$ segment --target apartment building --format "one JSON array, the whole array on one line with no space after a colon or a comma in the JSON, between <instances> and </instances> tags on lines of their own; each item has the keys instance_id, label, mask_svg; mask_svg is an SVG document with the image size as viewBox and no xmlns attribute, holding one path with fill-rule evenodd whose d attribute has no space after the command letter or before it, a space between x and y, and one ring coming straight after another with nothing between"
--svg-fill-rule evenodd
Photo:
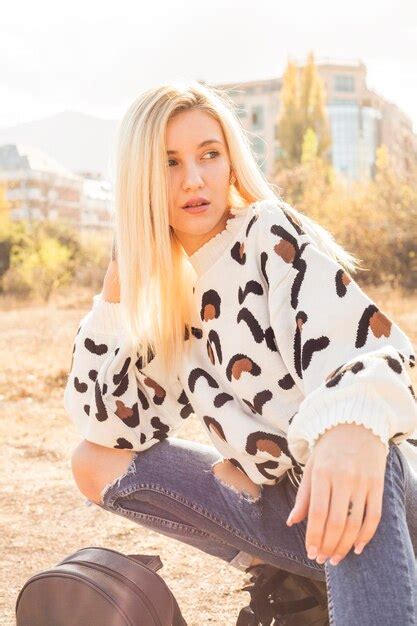
<instances>
[{"instance_id":1,"label":"apartment building","mask_svg":"<svg viewBox=\"0 0 417 626\"><path fill-rule=\"evenodd\" d=\"M46 154L34 147L20 144L5 144L0 147L0 184L4 184L11 219L16 220L25 219L29 220L58 219L65 221L77 228L110 228L113 208L113 195L108 182L72 173Z\"/></svg>"},{"instance_id":2,"label":"apartment building","mask_svg":"<svg viewBox=\"0 0 417 626\"><path fill-rule=\"evenodd\" d=\"M379 94L367 87L367 70L365 64L359 60L321 59L316 62L318 72L324 84L326 108L328 114L332 138L331 157L334 168L348 179L356 179L374 177L376 150L381 143L386 144L392 156L395 167L400 171L405 167L406 151L411 149L417 156L417 137L413 132L411 120L394 104L386 100ZM272 78L263 80L235 83L225 83L213 85L226 90L237 106L239 116L248 133L259 164L264 173L269 177L273 174L275 160L280 152L276 130L277 120L280 110L280 92L283 78ZM303 62L295 62L299 68L303 67Z\"/></svg>"}]
</instances>

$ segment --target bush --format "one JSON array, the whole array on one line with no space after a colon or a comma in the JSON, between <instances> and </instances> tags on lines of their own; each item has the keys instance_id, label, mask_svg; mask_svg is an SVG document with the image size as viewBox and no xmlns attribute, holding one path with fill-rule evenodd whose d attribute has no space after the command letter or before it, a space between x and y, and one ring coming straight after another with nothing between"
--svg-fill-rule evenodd
<instances>
[{"instance_id":1,"label":"bush","mask_svg":"<svg viewBox=\"0 0 417 626\"><path fill-rule=\"evenodd\" d=\"M276 179L282 198L302 212L316 220L333 234L337 242L360 260L366 271L359 270L354 278L363 284L379 285L384 284L410 291L417 287L417 192L408 180L401 178L391 167L388 151L383 145L377 151L376 174L374 179L347 184L330 166L317 157L290 170L281 170Z\"/></svg>"}]
</instances>

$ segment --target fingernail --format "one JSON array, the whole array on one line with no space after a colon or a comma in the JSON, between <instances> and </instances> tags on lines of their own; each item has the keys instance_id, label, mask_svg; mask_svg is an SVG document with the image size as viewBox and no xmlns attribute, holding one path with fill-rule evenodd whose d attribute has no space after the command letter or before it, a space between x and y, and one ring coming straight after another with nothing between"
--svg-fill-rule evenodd
<instances>
[{"instance_id":1,"label":"fingernail","mask_svg":"<svg viewBox=\"0 0 417 626\"><path fill-rule=\"evenodd\" d=\"M313 546L309 546L307 554L309 559L315 559L317 555L317 547Z\"/></svg>"},{"instance_id":2,"label":"fingernail","mask_svg":"<svg viewBox=\"0 0 417 626\"><path fill-rule=\"evenodd\" d=\"M323 564L325 562L328 557L325 555L320 555L316 558L316 562L320 564Z\"/></svg>"},{"instance_id":3,"label":"fingernail","mask_svg":"<svg viewBox=\"0 0 417 626\"><path fill-rule=\"evenodd\" d=\"M354 549L354 553L358 555L362 552L365 546L365 543L363 542L361 543L359 543Z\"/></svg>"},{"instance_id":4,"label":"fingernail","mask_svg":"<svg viewBox=\"0 0 417 626\"><path fill-rule=\"evenodd\" d=\"M342 557L339 555L335 555L335 556L331 558L329 562L333 565L335 566L336 565L341 561Z\"/></svg>"}]
</instances>

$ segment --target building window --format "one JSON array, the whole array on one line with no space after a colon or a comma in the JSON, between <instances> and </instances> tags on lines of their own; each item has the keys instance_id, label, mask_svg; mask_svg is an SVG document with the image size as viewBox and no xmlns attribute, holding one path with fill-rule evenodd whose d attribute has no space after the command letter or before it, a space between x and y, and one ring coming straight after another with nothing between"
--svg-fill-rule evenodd
<instances>
[{"instance_id":1,"label":"building window","mask_svg":"<svg viewBox=\"0 0 417 626\"><path fill-rule=\"evenodd\" d=\"M353 101L348 104L334 102L327 107L329 115L331 127L332 141L332 162L335 169L353 178L357 178L359 173L360 163L359 165L358 142L360 133L359 128L359 108L356 102Z\"/></svg>"},{"instance_id":2,"label":"building window","mask_svg":"<svg viewBox=\"0 0 417 626\"><path fill-rule=\"evenodd\" d=\"M334 88L336 92L349 92L351 93L355 91L355 85L354 76L350 75L334 75Z\"/></svg>"},{"instance_id":3,"label":"building window","mask_svg":"<svg viewBox=\"0 0 417 626\"><path fill-rule=\"evenodd\" d=\"M252 108L251 116L252 128L255 130L261 130L264 126L264 110L262 106L256 106Z\"/></svg>"}]
</instances>

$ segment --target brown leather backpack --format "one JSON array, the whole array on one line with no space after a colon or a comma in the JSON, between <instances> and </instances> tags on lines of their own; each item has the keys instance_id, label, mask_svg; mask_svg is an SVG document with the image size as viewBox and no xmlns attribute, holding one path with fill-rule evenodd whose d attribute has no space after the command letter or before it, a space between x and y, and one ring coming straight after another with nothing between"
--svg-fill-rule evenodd
<instances>
[{"instance_id":1,"label":"brown leather backpack","mask_svg":"<svg viewBox=\"0 0 417 626\"><path fill-rule=\"evenodd\" d=\"M158 555L126 555L110 549L101 547L88 547L79 550L65 558L54 567L36 574L26 581L18 596L16 603L16 626L187 626L175 598L163 579L156 573L163 565Z\"/></svg>"}]
</instances>

